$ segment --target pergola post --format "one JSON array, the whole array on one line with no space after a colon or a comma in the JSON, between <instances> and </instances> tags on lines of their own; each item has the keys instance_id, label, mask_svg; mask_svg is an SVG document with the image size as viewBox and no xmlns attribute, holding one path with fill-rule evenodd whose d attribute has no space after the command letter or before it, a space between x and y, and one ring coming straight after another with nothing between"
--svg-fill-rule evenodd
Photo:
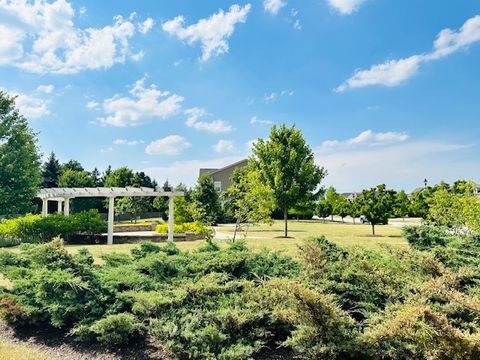
<instances>
[{"instance_id":1,"label":"pergola post","mask_svg":"<svg viewBox=\"0 0 480 360\"><path fill-rule=\"evenodd\" d=\"M46 217L48 212L48 202L47 198L42 198L42 217Z\"/></svg>"},{"instance_id":2,"label":"pergola post","mask_svg":"<svg viewBox=\"0 0 480 360\"><path fill-rule=\"evenodd\" d=\"M169 196L169 206L168 225L168 239L169 243L174 241L174 195L172 194L170 195Z\"/></svg>"},{"instance_id":3,"label":"pergola post","mask_svg":"<svg viewBox=\"0 0 480 360\"><path fill-rule=\"evenodd\" d=\"M108 214L108 227L107 244L112 246L113 242L113 234L114 214L114 197L109 197Z\"/></svg>"},{"instance_id":4,"label":"pergola post","mask_svg":"<svg viewBox=\"0 0 480 360\"><path fill-rule=\"evenodd\" d=\"M68 198L65 199L64 208L64 216L69 216L70 214L70 199Z\"/></svg>"},{"instance_id":5,"label":"pergola post","mask_svg":"<svg viewBox=\"0 0 480 360\"><path fill-rule=\"evenodd\" d=\"M63 200L57 200L57 213L60 214L62 213L62 204Z\"/></svg>"}]
</instances>

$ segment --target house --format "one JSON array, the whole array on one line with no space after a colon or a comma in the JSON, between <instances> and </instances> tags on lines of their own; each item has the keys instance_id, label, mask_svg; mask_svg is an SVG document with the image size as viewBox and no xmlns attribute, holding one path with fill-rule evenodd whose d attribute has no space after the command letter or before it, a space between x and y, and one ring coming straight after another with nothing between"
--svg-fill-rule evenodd
<instances>
[{"instance_id":1,"label":"house","mask_svg":"<svg viewBox=\"0 0 480 360\"><path fill-rule=\"evenodd\" d=\"M349 192L345 193L340 194L345 198L350 201L352 201L357 197L361 194L360 193L354 192Z\"/></svg>"},{"instance_id":2,"label":"house","mask_svg":"<svg viewBox=\"0 0 480 360\"><path fill-rule=\"evenodd\" d=\"M247 158L219 169L207 168L201 168L199 172L199 177L206 175L211 176L214 182L215 190L219 192L223 192L229 188L231 184L231 177L235 169L246 166L248 162Z\"/></svg>"}]
</instances>

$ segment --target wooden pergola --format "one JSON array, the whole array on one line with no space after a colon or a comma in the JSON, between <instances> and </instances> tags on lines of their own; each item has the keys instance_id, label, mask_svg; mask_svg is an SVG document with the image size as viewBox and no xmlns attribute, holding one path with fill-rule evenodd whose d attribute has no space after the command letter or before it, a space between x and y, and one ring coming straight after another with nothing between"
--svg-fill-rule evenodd
<instances>
[{"instance_id":1,"label":"wooden pergola","mask_svg":"<svg viewBox=\"0 0 480 360\"><path fill-rule=\"evenodd\" d=\"M99 197L104 197L109 199L108 206L108 229L107 244L113 244L114 203L116 197L155 197L160 196L169 198L168 231L168 241L173 241L174 231L174 196L184 196L183 192L157 190L152 188L144 187L97 187L93 188L87 187L85 188L46 188L39 190L37 197L42 200L42 216L47 216L48 212L48 201L57 201L58 205L58 213L62 213L62 206L64 216L69 216L70 212L70 200L76 198Z\"/></svg>"}]
</instances>

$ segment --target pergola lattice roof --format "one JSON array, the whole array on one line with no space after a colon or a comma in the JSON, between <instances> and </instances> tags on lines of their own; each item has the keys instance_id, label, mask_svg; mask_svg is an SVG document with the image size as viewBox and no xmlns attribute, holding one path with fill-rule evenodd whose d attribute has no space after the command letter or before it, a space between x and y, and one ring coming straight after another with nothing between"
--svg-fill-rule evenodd
<instances>
[{"instance_id":1,"label":"pergola lattice roof","mask_svg":"<svg viewBox=\"0 0 480 360\"><path fill-rule=\"evenodd\" d=\"M38 191L37 196L42 199L57 200L69 198L84 197L112 197L135 196L143 197L148 196L154 197L157 196L182 196L184 192L179 192L157 191L156 189L147 187L86 187L82 188L45 188Z\"/></svg>"}]
</instances>

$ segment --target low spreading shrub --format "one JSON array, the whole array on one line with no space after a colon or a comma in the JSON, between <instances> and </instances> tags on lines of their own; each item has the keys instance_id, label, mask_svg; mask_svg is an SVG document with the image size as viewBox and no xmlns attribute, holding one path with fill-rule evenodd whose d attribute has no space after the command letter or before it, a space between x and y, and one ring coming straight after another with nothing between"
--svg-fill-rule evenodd
<instances>
[{"instance_id":1,"label":"low spreading shrub","mask_svg":"<svg viewBox=\"0 0 480 360\"><path fill-rule=\"evenodd\" d=\"M420 226L407 226L403 227L403 232L404 236L412 247L423 250L428 249L437 245L444 246L455 239L457 237L452 235L448 234L447 229L442 227L435 226L429 225L424 225Z\"/></svg>"},{"instance_id":2,"label":"low spreading shrub","mask_svg":"<svg viewBox=\"0 0 480 360\"><path fill-rule=\"evenodd\" d=\"M72 256L64 248L60 240L45 244L22 246L19 254L0 250L0 272L9 282L9 288L0 288L0 316L14 326L55 326L83 341L96 341L112 346L127 344L148 334L155 337L174 357L182 359L252 359L265 350L283 347L298 354L302 359L361 359L376 360L479 359L480 353L480 240L474 236L452 238L445 242L433 241L420 250L405 248L387 248L377 251L354 247L344 248L329 242L323 237L306 241L299 249L301 262L273 251L252 252L242 241L221 248L209 241L199 250L183 253L172 243L162 245L145 242L128 254L110 254L102 256L103 264L95 266L91 254L83 250Z\"/></svg>"}]
</instances>

